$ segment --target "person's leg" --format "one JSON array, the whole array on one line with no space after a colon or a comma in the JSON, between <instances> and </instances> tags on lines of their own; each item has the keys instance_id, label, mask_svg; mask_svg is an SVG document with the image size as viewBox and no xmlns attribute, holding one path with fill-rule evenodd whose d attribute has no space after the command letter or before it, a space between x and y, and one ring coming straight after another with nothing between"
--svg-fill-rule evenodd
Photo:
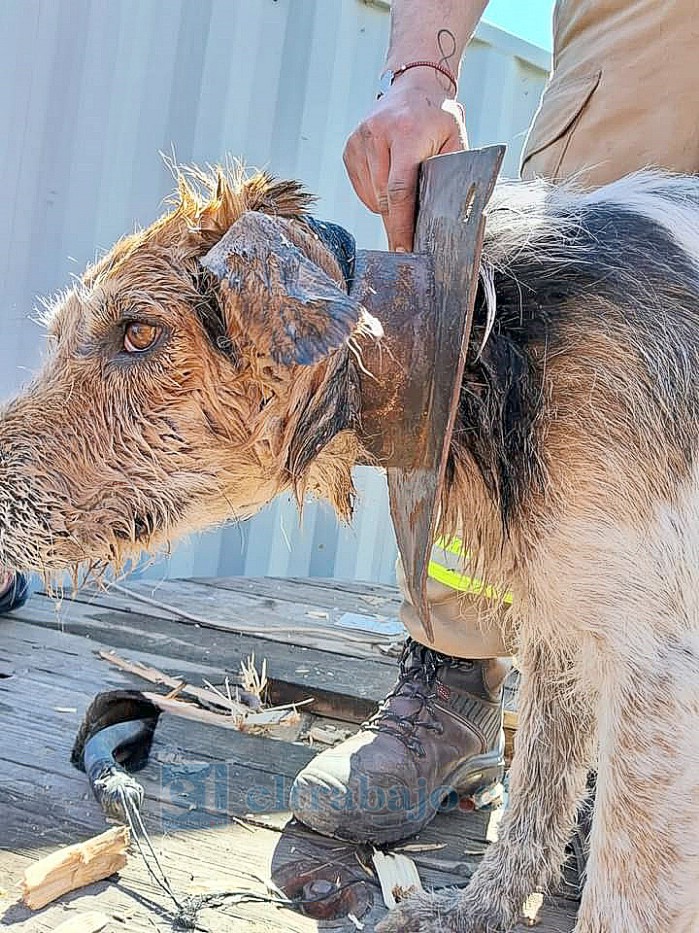
<instances>
[{"instance_id":1,"label":"person's leg","mask_svg":"<svg viewBox=\"0 0 699 933\"><path fill-rule=\"evenodd\" d=\"M456 806L457 796L472 796L476 805L486 803L502 778L504 767L502 721L503 684L510 670L510 661L496 657L510 653L503 639L503 615L496 606L489 626L484 623L474 599L432 578L427 586L435 635L434 647L427 646L417 616L406 597L400 616L411 636L404 647L397 682L376 713L352 738L319 754L297 777L291 791L291 808L297 818L318 832L354 841L384 843L414 835L432 819L447 796Z\"/></svg>"},{"instance_id":2,"label":"person's leg","mask_svg":"<svg viewBox=\"0 0 699 933\"><path fill-rule=\"evenodd\" d=\"M29 593L28 581L23 575L0 570L0 615L2 615L20 608L27 600Z\"/></svg>"}]
</instances>

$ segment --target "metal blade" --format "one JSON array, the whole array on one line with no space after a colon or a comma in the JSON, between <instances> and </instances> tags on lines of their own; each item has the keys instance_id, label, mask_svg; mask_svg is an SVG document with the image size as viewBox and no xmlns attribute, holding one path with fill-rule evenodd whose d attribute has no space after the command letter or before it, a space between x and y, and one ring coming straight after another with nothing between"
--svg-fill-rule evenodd
<instances>
[{"instance_id":1,"label":"metal blade","mask_svg":"<svg viewBox=\"0 0 699 933\"><path fill-rule=\"evenodd\" d=\"M473 314L484 228L484 211L495 184L505 151L503 146L435 157L422 165L420 181L419 208L416 227L415 251L432 256L435 281L435 323L436 331L431 400L426 416L427 438L421 449L422 464L411 469L396 466L387 469L391 512L410 597L429 639L433 642L433 631L427 600L427 570L438 522L440 501L461 388Z\"/></svg>"},{"instance_id":2,"label":"metal blade","mask_svg":"<svg viewBox=\"0 0 699 933\"><path fill-rule=\"evenodd\" d=\"M414 254L359 251L352 294L381 321L386 336L378 347L366 347L365 364L371 376L363 375L361 384L363 437L368 449L387 469L391 513L410 597L430 641L434 638L427 600L427 569L439 518L439 508L453 429L456 417L472 320L484 227L484 213L506 150L501 146L434 157L422 165Z\"/></svg>"}]
</instances>

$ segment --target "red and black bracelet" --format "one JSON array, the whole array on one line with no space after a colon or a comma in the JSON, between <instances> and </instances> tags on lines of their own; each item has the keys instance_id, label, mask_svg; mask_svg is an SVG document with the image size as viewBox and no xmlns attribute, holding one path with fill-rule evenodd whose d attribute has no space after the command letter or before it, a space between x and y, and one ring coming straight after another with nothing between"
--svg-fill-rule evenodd
<instances>
[{"instance_id":1,"label":"red and black bracelet","mask_svg":"<svg viewBox=\"0 0 699 933\"><path fill-rule=\"evenodd\" d=\"M380 77L379 87L377 95L377 99L383 96L393 84L396 78L408 70L417 67L429 67L445 76L452 83L455 93L458 88L457 79L450 69L440 63L424 60L416 60L401 65L394 69L388 69Z\"/></svg>"}]
</instances>

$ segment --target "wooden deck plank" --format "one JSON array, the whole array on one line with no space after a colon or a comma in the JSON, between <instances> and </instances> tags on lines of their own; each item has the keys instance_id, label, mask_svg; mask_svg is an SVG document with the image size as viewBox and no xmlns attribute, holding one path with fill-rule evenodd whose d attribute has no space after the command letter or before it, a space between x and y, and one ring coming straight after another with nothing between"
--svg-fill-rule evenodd
<instances>
[{"instance_id":1,"label":"wooden deck plank","mask_svg":"<svg viewBox=\"0 0 699 933\"><path fill-rule=\"evenodd\" d=\"M371 708L392 683L395 665L373 657L352 658L343 652L188 626L141 605L128 611L100 599L64 603L58 616L51 600L37 596L17 615L0 620L0 663L9 677L0 678L0 708L6 728L0 752L0 891L0 926L28 933L44 933L77 911L98 910L110 917L107 931L171 930L167 899L149 878L139 856L132 856L117 885L104 883L68 897L33 916L14 902L14 889L25 865L56 845L72 843L104 829L105 821L89 791L85 776L69 765L69 752L83 711L97 691L127 685L142 687L144 683L109 666L94 655L97 648L114 647L129 657L197 682L201 676L221 680L226 667L235 672L243 656L253 650L300 690L326 692L340 705ZM285 795L294 775L315 753L308 745L251 735L162 715L150 759L141 776L147 795L143 814L175 889L184 892L215 886L264 892L267 877L282 885L302 865L315 872L347 872L364 880L375 906L361 918L368 933L383 914L377 888L359 864L366 850L314 835L288 819ZM485 846L487 815L457 812L441 815L410 843L425 846L441 843L445 848L410 851L427 886L465 883ZM201 919L210 930L288 931L302 933L319 928L316 921L276 906L237 904L232 913L206 910ZM318 591L316 606L352 611L362 593L391 602L390 594L359 588L300 583L263 595L261 606L278 618L280 603L307 606ZM573 930L574 909L569 902L550 902L541 932ZM218 589L230 598L242 584L233 580L229 588L189 583L187 591L193 600L199 589ZM355 928L346 918L325 928L350 932ZM252 813L253 830L231 820ZM241 595L253 600L246 582Z\"/></svg>"},{"instance_id":2,"label":"wooden deck plank","mask_svg":"<svg viewBox=\"0 0 699 933\"><path fill-rule=\"evenodd\" d=\"M230 577L229 578L188 578L188 582L217 589L221 591L274 599L281 603L288 602L309 605L315 608L332 609L348 612L358 612L361 608L368 614L376 612L382 615L397 615L401 604L401 600L397 587L381 584L356 584L342 581L268 577L264 578Z\"/></svg>"},{"instance_id":3,"label":"wooden deck plank","mask_svg":"<svg viewBox=\"0 0 699 933\"><path fill-rule=\"evenodd\" d=\"M193 624L192 620L183 619L182 612L204 619L211 628L250 634L287 644L301 645L353 657L370 657L392 663L378 647L402 641L406 633L397 618L399 602L395 590L392 597L328 591L319 604L311 601L317 592L325 592L316 587L304 587L296 583L287 587L284 580L254 580L252 588L231 582L226 587L208 585L204 581L168 580L159 582L139 581L128 583L129 596L113 589L106 592L87 590L77 596L79 602L98 601L100 605L173 619L183 624ZM350 627L346 623L355 617L362 617L382 635Z\"/></svg>"},{"instance_id":4,"label":"wooden deck plank","mask_svg":"<svg viewBox=\"0 0 699 933\"><path fill-rule=\"evenodd\" d=\"M222 678L225 673L238 674L241 661L250 656L267 659L273 703L297 702L314 695L314 712L358 722L370 715L377 703L391 687L395 679L395 665L371 659L356 659L333 652L273 641L263 638L184 625L179 622L148 613L130 612L104 608L96 602L90 603L64 601L58 624L53 603L45 597L34 597L31 607L19 610L17 617L32 624L84 636L100 646L142 652L220 669Z\"/></svg>"}]
</instances>

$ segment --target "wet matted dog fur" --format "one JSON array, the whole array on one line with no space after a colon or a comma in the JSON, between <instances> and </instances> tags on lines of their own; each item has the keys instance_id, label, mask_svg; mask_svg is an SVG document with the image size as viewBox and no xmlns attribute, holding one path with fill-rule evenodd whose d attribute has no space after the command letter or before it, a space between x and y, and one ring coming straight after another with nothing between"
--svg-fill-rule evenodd
<instances>
[{"instance_id":1,"label":"wet matted dog fur","mask_svg":"<svg viewBox=\"0 0 699 933\"><path fill-rule=\"evenodd\" d=\"M511 774L511 800L499 834L465 892L411 899L388 916L382 930L507 930L527 895L556 879L590 763L597 762L598 782L587 879L576 929L581 933L688 932L699 924L699 436L699 179L643 173L588 194L535 184L501 184L489 205L474 334L465 375L443 507L444 532L456 531L479 560L478 574L510 587L523 676L517 750ZM0 412L0 565L52 575L76 565L113 566L193 529L248 516L285 489L325 497L344 518L352 512L351 466L366 459L360 438L357 370L371 323L347 293L352 247L347 235L309 220L309 198L294 184L220 173L182 177L174 209L148 229L122 240L47 311L51 350L35 382Z\"/></svg>"}]
</instances>

